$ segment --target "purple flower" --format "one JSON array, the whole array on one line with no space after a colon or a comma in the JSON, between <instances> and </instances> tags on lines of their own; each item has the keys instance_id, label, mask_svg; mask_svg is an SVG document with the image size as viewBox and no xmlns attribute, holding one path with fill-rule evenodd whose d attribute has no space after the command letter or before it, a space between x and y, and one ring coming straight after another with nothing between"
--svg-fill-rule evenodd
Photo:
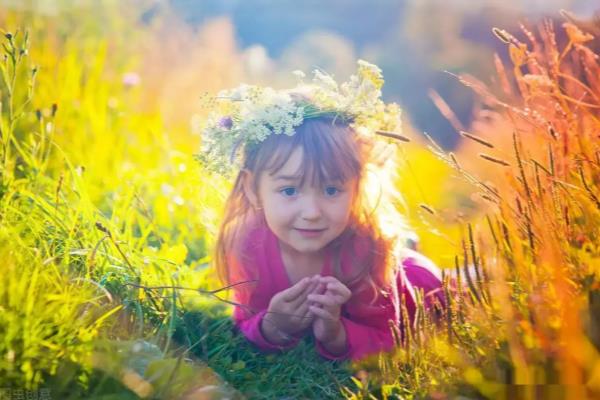
<instances>
[{"instance_id":1,"label":"purple flower","mask_svg":"<svg viewBox=\"0 0 600 400\"><path fill-rule=\"evenodd\" d=\"M219 120L218 125L219 127L227 129L231 129L233 125L233 121L231 117L227 116L225 117L223 117Z\"/></svg>"},{"instance_id":2,"label":"purple flower","mask_svg":"<svg viewBox=\"0 0 600 400\"><path fill-rule=\"evenodd\" d=\"M133 72L129 72L124 74L122 78L123 82L124 85L128 87L136 86L140 83L141 79L139 75L137 73Z\"/></svg>"}]
</instances>

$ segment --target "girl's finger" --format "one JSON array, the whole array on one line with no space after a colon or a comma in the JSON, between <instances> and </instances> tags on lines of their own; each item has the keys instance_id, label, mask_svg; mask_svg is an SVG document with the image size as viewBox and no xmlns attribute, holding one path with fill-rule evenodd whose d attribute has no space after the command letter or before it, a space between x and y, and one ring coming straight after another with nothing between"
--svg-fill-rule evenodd
<instances>
[{"instance_id":1,"label":"girl's finger","mask_svg":"<svg viewBox=\"0 0 600 400\"><path fill-rule=\"evenodd\" d=\"M316 305L317 303L308 299L308 297L306 297L304 301L299 305L296 307L304 307L308 308L308 306L312 305Z\"/></svg>"},{"instance_id":2,"label":"girl's finger","mask_svg":"<svg viewBox=\"0 0 600 400\"><path fill-rule=\"evenodd\" d=\"M314 318L314 314L310 311L310 307L308 304L305 309L303 315L302 313L303 320L308 322L308 321L313 319Z\"/></svg>"},{"instance_id":3,"label":"girl's finger","mask_svg":"<svg viewBox=\"0 0 600 400\"><path fill-rule=\"evenodd\" d=\"M330 288L334 288L340 291L340 293L345 295L346 294L350 295L351 293L350 289L336 278L331 276L327 276L325 277L321 277L320 280L321 283L325 284L328 289Z\"/></svg>"},{"instance_id":4,"label":"girl's finger","mask_svg":"<svg viewBox=\"0 0 600 400\"><path fill-rule=\"evenodd\" d=\"M337 306L339 305L335 299L332 296L315 294L310 294L307 296L307 300L316 302L325 306Z\"/></svg>"},{"instance_id":5,"label":"girl's finger","mask_svg":"<svg viewBox=\"0 0 600 400\"><path fill-rule=\"evenodd\" d=\"M326 284L323 283L319 281L317 281L317 284L315 288L311 293L320 294L324 294L326 291Z\"/></svg>"},{"instance_id":6,"label":"girl's finger","mask_svg":"<svg viewBox=\"0 0 600 400\"><path fill-rule=\"evenodd\" d=\"M349 299L341 295L328 291L327 294L333 301L336 305L341 305L345 304L348 300Z\"/></svg>"},{"instance_id":7,"label":"girl's finger","mask_svg":"<svg viewBox=\"0 0 600 400\"><path fill-rule=\"evenodd\" d=\"M333 283L328 283L326 287L327 291L330 291L339 295L346 300L350 298L352 293L351 292L346 286L340 283L338 284L340 285Z\"/></svg>"},{"instance_id":8,"label":"girl's finger","mask_svg":"<svg viewBox=\"0 0 600 400\"><path fill-rule=\"evenodd\" d=\"M308 301L306 301L301 304L295 309L293 311L294 314L298 315L302 315L308 312L309 307L311 304L310 305Z\"/></svg>"},{"instance_id":9,"label":"girl's finger","mask_svg":"<svg viewBox=\"0 0 600 400\"><path fill-rule=\"evenodd\" d=\"M345 285L340 281L336 278L331 276L325 276L327 277L322 277L318 280L322 283L328 286L343 287L347 289L346 285Z\"/></svg>"},{"instance_id":10,"label":"girl's finger","mask_svg":"<svg viewBox=\"0 0 600 400\"><path fill-rule=\"evenodd\" d=\"M326 284L331 283L340 282L338 279L332 276L321 276L319 280L326 285Z\"/></svg>"},{"instance_id":11,"label":"girl's finger","mask_svg":"<svg viewBox=\"0 0 600 400\"><path fill-rule=\"evenodd\" d=\"M312 281L308 278L304 278L290 288L286 289L282 295L283 300L287 302L291 302L300 297L304 294L308 286Z\"/></svg>"},{"instance_id":12,"label":"girl's finger","mask_svg":"<svg viewBox=\"0 0 600 400\"><path fill-rule=\"evenodd\" d=\"M333 315L325 309L316 307L314 306L310 306L309 308L310 312L314 314L316 316L325 319L329 319L333 320L335 319Z\"/></svg>"},{"instance_id":13,"label":"girl's finger","mask_svg":"<svg viewBox=\"0 0 600 400\"><path fill-rule=\"evenodd\" d=\"M314 293L316 289L320 284L318 280L319 279L313 279L309 278L310 282L302 293L293 300L288 302L290 303L293 308L298 307L307 300L307 294Z\"/></svg>"}]
</instances>

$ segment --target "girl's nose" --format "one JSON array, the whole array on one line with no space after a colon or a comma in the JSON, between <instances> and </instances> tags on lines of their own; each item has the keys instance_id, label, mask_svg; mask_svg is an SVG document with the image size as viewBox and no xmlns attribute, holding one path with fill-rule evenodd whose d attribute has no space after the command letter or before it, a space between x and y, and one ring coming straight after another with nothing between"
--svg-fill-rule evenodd
<instances>
[{"instance_id":1,"label":"girl's nose","mask_svg":"<svg viewBox=\"0 0 600 400\"><path fill-rule=\"evenodd\" d=\"M318 198L315 196L307 196L303 205L302 212L302 218L306 220L313 220L321 218L321 210Z\"/></svg>"}]
</instances>

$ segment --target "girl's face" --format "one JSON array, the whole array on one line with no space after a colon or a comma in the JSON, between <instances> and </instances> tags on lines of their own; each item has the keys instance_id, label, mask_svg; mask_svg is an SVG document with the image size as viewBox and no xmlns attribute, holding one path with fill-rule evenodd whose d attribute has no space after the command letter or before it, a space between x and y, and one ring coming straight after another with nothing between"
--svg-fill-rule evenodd
<instances>
[{"instance_id":1,"label":"girl's face","mask_svg":"<svg viewBox=\"0 0 600 400\"><path fill-rule=\"evenodd\" d=\"M283 250L305 254L317 254L328 244L342 233L348 224L351 212L352 201L354 196L356 179L345 182L334 181L324 182L318 187L307 176L301 187L299 178L293 178L302 167L303 155L302 147L298 147L292 153L281 169L272 175L267 172L261 174L258 183L258 201L263 209L266 220L269 227L279 239Z\"/></svg>"}]
</instances>

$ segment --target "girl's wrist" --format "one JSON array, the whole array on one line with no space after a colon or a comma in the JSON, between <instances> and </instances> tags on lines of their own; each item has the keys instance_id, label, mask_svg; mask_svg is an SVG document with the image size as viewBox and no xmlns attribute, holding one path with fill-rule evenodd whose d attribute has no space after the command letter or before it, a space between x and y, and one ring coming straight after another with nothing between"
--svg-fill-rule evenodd
<instances>
[{"instance_id":1,"label":"girl's wrist","mask_svg":"<svg viewBox=\"0 0 600 400\"><path fill-rule=\"evenodd\" d=\"M277 345L285 345L291 343L295 338L291 335L290 335L278 328L274 322L267 318L267 316L264 316L259 324L259 328L263 336L266 340L272 344Z\"/></svg>"},{"instance_id":2,"label":"girl's wrist","mask_svg":"<svg viewBox=\"0 0 600 400\"><path fill-rule=\"evenodd\" d=\"M347 350L348 346L346 333L343 325L340 320L339 329L337 330L335 335L329 340L325 341L320 341L322 346L328 351L333 354L339 355L344 354Z\"/></svg>"},{"instance_id":3,"label":"girl's wrist","mask_svg":"<svg viewBox=\"0 0 600 400\"><path fill-rule=\"evenodd\" d=\"M337 320L331 330L330 338L324 341L320 342L324 344L329 344L334 342L339 341L340 337L342 334L344 330L343 323L342 325L341 320Z\"/></svg>"}]
</instances>

